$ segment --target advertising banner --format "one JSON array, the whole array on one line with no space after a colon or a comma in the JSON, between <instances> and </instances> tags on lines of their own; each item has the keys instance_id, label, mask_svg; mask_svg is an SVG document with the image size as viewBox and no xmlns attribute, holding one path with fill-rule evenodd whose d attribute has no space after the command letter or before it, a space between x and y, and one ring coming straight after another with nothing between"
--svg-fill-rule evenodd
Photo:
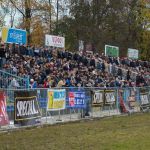
<instances>
[{"instance_id":1,"label":"advertising banner","mask_svg":"<svg viewBox=\"0 0 150 150\"><path fill-rule=\"evenodd\" d=\"M104 97L105 101L105 105L108 105L115 104L116 100L116 94L115 90L105 90L104 95L105 99Z\"/></svg>"},{"instance_id":2,"label":"advertising banner","mask_svg":"<svg viewBox=\"0 0 150 150\"><path fill-rule=\"evenodd\" d=\"M130 112L140 112L140 107L138 103L136 101L135 96L130 96L128 99L128 105L129 109L128 107L129 111Z\"/></svg>"},{"instance_id":3,"label":"advertising banner","mask_svg":"<svg viewBox=\"0 0 150 150\"><path fill-rule=\"evenodd\" d=\"M5 92L1 91L0 92L0 126L3 126L9 124L9 121L7 112L6 107L7 109L6 102L6 97Z\"/></svg>"},{"instance_id":4,"label":"advertising banner","mask_svg":"<svg viewBox=\"0 0 150 150\"><path fill-rule=\"evenodd\" d=\"M69 100L67 106L67 107L72 108L85 108L86 107L85 98L85 92L69 92L68 94L68 98Z\"/></svg>"},{"instance_id":5,"label":"advertising banner","mask_svg":"<svg viewBox=\"0 0 150 150\"><path fill-rule=\"evenodd\" d=\"M53 90L49 89L51 90L48 90L48 99L47 106L47 110L60 110L65 109L66 101L66 90L65 89Z\"/></svg>"},{"instance_id":6,"label":"advertising banner","mask_svg":"<svg viewBox=\"0 0 150 150\"><path fill-rule=\"evenodd\" d=\"M92 106L97 107L102 106L104 102L104 90L98 90L96 91L92 91Z\"/></svg>"},{"instance_id":7,"label":"advertising banner","mask_svg":"<svg viewBox=\"0 0 150 150\"><path fill-rule=\"evenodd\" d=\"M135 49L128 48L128 58L134 59L138 59L139 57L139 51Z\"/></svg>"},{"instance_id":8,"label":"advertising banner","mask_svg":"<svg viewBox=\"0 0 150 150\"><path fill-rule=\"evenodd\" d=\"M79 51L83 51L84 49L84 41L80 40L79 41Z\"/></svg>"},{"instance_id":9,"label":"advertising banner","mask_svg":"<svg viewBox=\"0 0 150 150\"><path fill-rule=\"evenodd\" d=\"M30 120L32 119L41 117L40 111L37 99L37 92L35 91L15 91L14 96L15 94L15 105L14 103L15 109L14 117L15 119L13 120L18 121Z\"/></svg>"},{"instance_id":10,"label":"advertising banner","mask_svg":"<svg viewBox=\"0 0 150 150\"><path fill-rule=\"evenodd\" d=\"M121 90L119 90L119 94L118 97L119 95L120 108L121 113L127 113L128 111L126 108L125 102L123 98L123 96L124 92Z\"/></svg>"},{"instance_id":11,"label":"advertising banner","mask_svg":"<svg viewBox=\"0 0 150 150\"><path fill-rule=\"evenodd\" d=\"M3 27L2 30L2 41L6 43L10 43L21 44L27 44L27 32L24 30L23 30L12 28Z\"/></svg>"},{"instance_id":12,"label":"advertising banner","mask_svg":"<svg viewBox=\"0 0 150 150\"><path fill-rule=\"evenodd\" d=\"M119 57L119 47L107 45L105 45L105 56L118 57Z\"/></svg>"},{"instance_id":13,"label":"advertising banner","mask_svg":"<svg viewBox=\"0 0 150 150\"><path fill-rule=\"evenodd\" d=\"M56 47L60 48L64 48L65 46L65 38L63 37L51 35L47 35L46 33L45 38L45 45L48 46Z\"/></svg>"},{"instance_id":14,"label":"advertising banner","mask_svg":"<svg viewBox=\"0 0 150 150\"><path fill-rule=\"evenodd\" d=\"M149 101L149 97L148 93L141 93L140 95L141 105L146 105L150 103Z\"/></svg>"}]
</instances>

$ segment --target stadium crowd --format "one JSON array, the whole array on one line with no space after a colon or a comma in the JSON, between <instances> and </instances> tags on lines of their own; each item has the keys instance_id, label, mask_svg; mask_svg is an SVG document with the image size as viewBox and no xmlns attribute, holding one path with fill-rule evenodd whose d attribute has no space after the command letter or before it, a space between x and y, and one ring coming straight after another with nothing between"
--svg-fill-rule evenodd
<instances>
[{"instance_id":1,"label":"stadium crowd","mask_svg":"<svg viewBox=\"0 0 150 150\"><path fill-rule=\"evenodd\" d=\"M150 86L150 62L146 61L137 60L133 60L126 58L120 58L108 57L103 54L100 55L98 54L83 53L77 52L74 53L62 50L59 50L51 48L46 48L40 47L40 48L20 46L16 45L12 46L1 45L0 60L0 68L6 71L11 70L12 73L20 77L25 77L30 76L30 88L38 88L61 87L81 87L79 86L86 87L119 87ZM17 85L19 88L19 82L18 84L16 80ZM5 85L6 88L9 85Z\"/></svg>"}]
</instances>

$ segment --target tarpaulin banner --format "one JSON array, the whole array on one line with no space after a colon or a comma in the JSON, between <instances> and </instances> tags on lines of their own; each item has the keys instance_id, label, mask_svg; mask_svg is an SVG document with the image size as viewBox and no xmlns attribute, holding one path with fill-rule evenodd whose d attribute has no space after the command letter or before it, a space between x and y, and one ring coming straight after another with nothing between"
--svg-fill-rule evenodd
<instances>
[{"instance_id":1,"label":"tarpaulin banner","mask_svg":"<svg viewBox=\"0 0 150 150\"><path fill-rule=\"evenodd\" d=\"M134 59L138 59L139 57L139 51L135 49L128 48L128 58Z\"/></svg>"},{"instance_id":2,"label":"tarpaulin banner","mask_svg":"<svg viewBox=\"0 0 150 150\"><path fill-rule=\"evenodd\" d=\"M47 110L60 110L65 109L66 101L66 90L64 89L54 90L56 89L52 90L54 89L49 89L48 92L48 99L47 106Z\"/></svg>"},{"instance_id":3,"label":"tarpaulin banner","mask_svg":"<svg viewBox=\"0 0 150 150\"><path fill-rule=\"evenodd\" d=\"M119 47L107 45L105 45L105 56L118 57L119 57Z\"/></svg>"},{"instance_id":4,"label":"tarpaulin banner","mask_svg":"<svg viewBox=\"0 0 150 150\"><path fill-rule=\"evenodd\" d=\"M67 107L72 108L85 108L86 107L85 98L85 92L82 92L79 91L75 92L68 92L68 98Z\"/></svg>"},{"instance_id":5,"label":"tarpaulin banner","mask_svg":"<svg viewBox=\"0 0 150 150\"><path fill-rule=\"evenodd\" d=\"M84 49L84 41L80 40L79 41L79 51L83 51Z\"/></svg>"},{"instance_id":6,"label":"tarpaulin banner","mask_svg":"<svg viewBox=\"0 0 150 150\"><path fill-rule=\"evenodd\" d=\"M116 102L116 91L114 90L105 90L104 94L105 104L105 105L109 105L117 103Z\"/></svg>"},{"instance_id":7,"label":"tarpaulin banner","mask_svg":"<svg viewBox=\"0 0 150 150\"><path fill-rule=\"evenodd\" d=\"M132 95L132 96L129 97L127 103L128 101L127 105L128 104L127 110L130 112L140 112L140 107L135 98L136 97Z\"/></svg>"},{"instance_id":8,"label":"tarpaulin banner","mask_svg":"<svg viewBox=\"0 0 150 150\"><path fill-rule=\"evenodd\" d=\"M6 108L7 108L6 103L6 97L5 92L1 91L0 92L0 126L3 126L9 124L9 120Z\"/></svg>"},{"instance_id":9,"label":"tarpaulin banner","mask_svg":"<svg viewBox=\"0 0 150 150\"><path fill-rule=\"evenodd\" d=\"M45 45L47 46L51 46L60 48L64 48L65 46L65 38L63 37L51 35L47 35L46 33L45 38Z\"/></svg>"},{"instance_id":10,"label":"tarpaulin banner","mask_svg":"<svg viewBox=\"0 0 150 150\"><path fill-rule=\"evenodd\" d=\"M2 41L6 43L10 43L21 44L27 44L27 34L25 30L23 30L12 28L3 27L2 30Z\"/></svg>"},{"instance_id":11,"label":"tarpaulin banner","mask_svg":"<svg viewBox=\"0 0 150 150\"><path fill-rule=\"evenodd\" d=\"M102 106L104 103L104 90L95 90L97 91L92 91L92 106L97 107Z\"/></svg>"},{"instance_id":12,"label":"tarpaulin banner","mask_svg":"<svg viewBox=\"0 0 150 150\"><path fill-rule=\"evenodd\" d=\"M123 98L123 94L124 94L123 90L119 90L118 96L119 96L120 109L121 113L127 113L128 111L126 108L124 99Z\"/></svg>"},{"instance_id":13,"label":"tarpaulin banner","mask_svg":"<svg viewBox=\"0 0 150 150\"><path fill-rule=\"evenodd\" d=\"M142 105L146 105L150 103L149 98L149 94L147 93L140 93L141 106Z\"/></svg>"},{"instance_id":14,"label":"tarpaulin banner","mask_svg":"<svg viewBox=\"0 0 150 150\"><path fill-rule=\"evenodd\" d=\"M41 115L38 102L37 99L37 92L35 91L16 91L14 92L15 98L15 105L14 103L15 108L14 119L15 117L14 121L21 121L28 120L41 117Z\"/></svg>"}]
</instances>

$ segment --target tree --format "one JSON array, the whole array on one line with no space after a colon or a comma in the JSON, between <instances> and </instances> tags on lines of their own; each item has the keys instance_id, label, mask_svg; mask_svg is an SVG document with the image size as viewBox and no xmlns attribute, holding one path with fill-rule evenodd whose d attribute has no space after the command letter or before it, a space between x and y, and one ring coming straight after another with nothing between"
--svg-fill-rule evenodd
<instances>
[{"instance_id":1,"label":"tree","mask_svg":"<svg viewBox=\"0 0 150 150\"><path fill-rule=\"evenodd\" d=\"M31 41L32 45L39 46L43 46L44 44L44 26L43 28L42 23L40 19L36 18L34 18L35 20L33 24L32 25Z\"/></svg>"},{"instance_id":2,"label":"tree","mask_svg":"<svg viewBox=\"0 0 150 150\"><path fill-rule=\"evenodd\" d=\"M150 50L149 52L150 46L150 41L149 43L150 37L150 7L147 6L150 6L146 4L148 4L147 1L143 0L141 0L139 4L140 4L140 8L139 12L140 12L138 20L138 24L141 24L142 28L141 32L140 33L138 44L138 48L140 49L140 54L142 59L147 60L149 60L150 62Z\"/></svg>"},{"instance_id":3,"label":"tree","mask_svg":"<svg viewBox=\"0 0 150 150\"><path fill-rule=\"evenodd\" d=\"M8 4L6 1L2 0L0 0L0 27L3 27L5 24L5 18L8 12L8 6L7 8Z\"/></svg>"},{"instance_id":4,"label":"tree","mask_svg":"<svg viewBox=\"0 0 150 150\"><path fill-rule=\"evenodd\" d=\"M48 15L51 15L51 11L52 11L49 1L45 0L43 0L41 3L41 0L10 0L11 3L17 10L22 16L22 22L24 23L21 23L24 28L26 29L27 33L28 44L32 43L31 42L31 30L32 18L36 16L40 17L40 18L43 22L44 23L50 22L50 23L49 27L51 28L52 24L51 26L51 16ZM48 29L51 30L52 30L52 29Z\"/></svg>"},{"instance_id":5,"label":"tree","mask_svg":"<svg viewBox=\"0 0 150 150\"><path fill-rule=\"evenodd\" d=\"M145 8L146 4L144 0L125 0L127 1L121 0L108 0L110 1L102 0L86 0L82 1L72 0L70 2L70 13L71 15L64 19L60 21L59 28L62 32L63 31L66 38L67 45L70 45L70 49L77 49L78 40L82 40L86 43L91 42L99 53L99 50L103 50L105 44L115 45L120 47L120 56L127 56L127 48L143 49L141 52L143 58L143 54L148 54L149 42L148 44L149 36L149 31L147 30L148 22L150 22L149 17L150 16L149 9Z\"/></svg>"}]
</instances>

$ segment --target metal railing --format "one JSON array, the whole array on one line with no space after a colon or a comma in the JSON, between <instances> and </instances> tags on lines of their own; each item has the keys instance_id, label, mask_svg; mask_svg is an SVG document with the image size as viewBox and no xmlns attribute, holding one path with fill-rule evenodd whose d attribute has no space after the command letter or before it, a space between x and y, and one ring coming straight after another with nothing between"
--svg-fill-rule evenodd
<instances>
[{"instance_id":1,"label":"metal railing","mask_svg":"<svg viewBox=\"0 0 150 150\"><path fill-rule=\"evenodd\" d=\"M22 127L22 124L16 125L14 116L15 114L15 93L19 91L36 91L36 95L40 110L41 114L41 117L33 120L28 124L24 124L27 125L50 124L54 124L61 121L62 122L67 122L76 120L80 120L86 118L90 118L110 116L116 115L136 113L137 112L149 112L150 108L150 87L145 87L123 88L88 88L68 88L62 87L64 88L42 89L0 89L6 94L7 106L7 110L9 121L9 123L5 129L14 128L18 128ZM65 89L66 96L65 99L65 108L61 110L48 110L47 107L49 97L48 94L48 90L59 90L61 89ZM79 102L82 105L76 107L72 107L69 100L73 97L70 94L75 93L78 98ZM82 94L82 96L80 95L78 94ZM75 99L75 94L74 97ZM82 98L82 103L81 101Z\"/></svg>"},{"instance_id":2,"label":"metal railing","mask_svg":"<svg viewBox=\"0 0 150 150\"><path fill-rule=\"evenodd\" d=\"M7 71L0 70L0 88L5 88L12 89L16 88L15 89L19 88L17 89L25 89L29 88L29 79L28 75L27 77L21 77L17 76L17 74L10 72L12 71L8 72L5 72Z\"/></svg>"}]
</instances>

